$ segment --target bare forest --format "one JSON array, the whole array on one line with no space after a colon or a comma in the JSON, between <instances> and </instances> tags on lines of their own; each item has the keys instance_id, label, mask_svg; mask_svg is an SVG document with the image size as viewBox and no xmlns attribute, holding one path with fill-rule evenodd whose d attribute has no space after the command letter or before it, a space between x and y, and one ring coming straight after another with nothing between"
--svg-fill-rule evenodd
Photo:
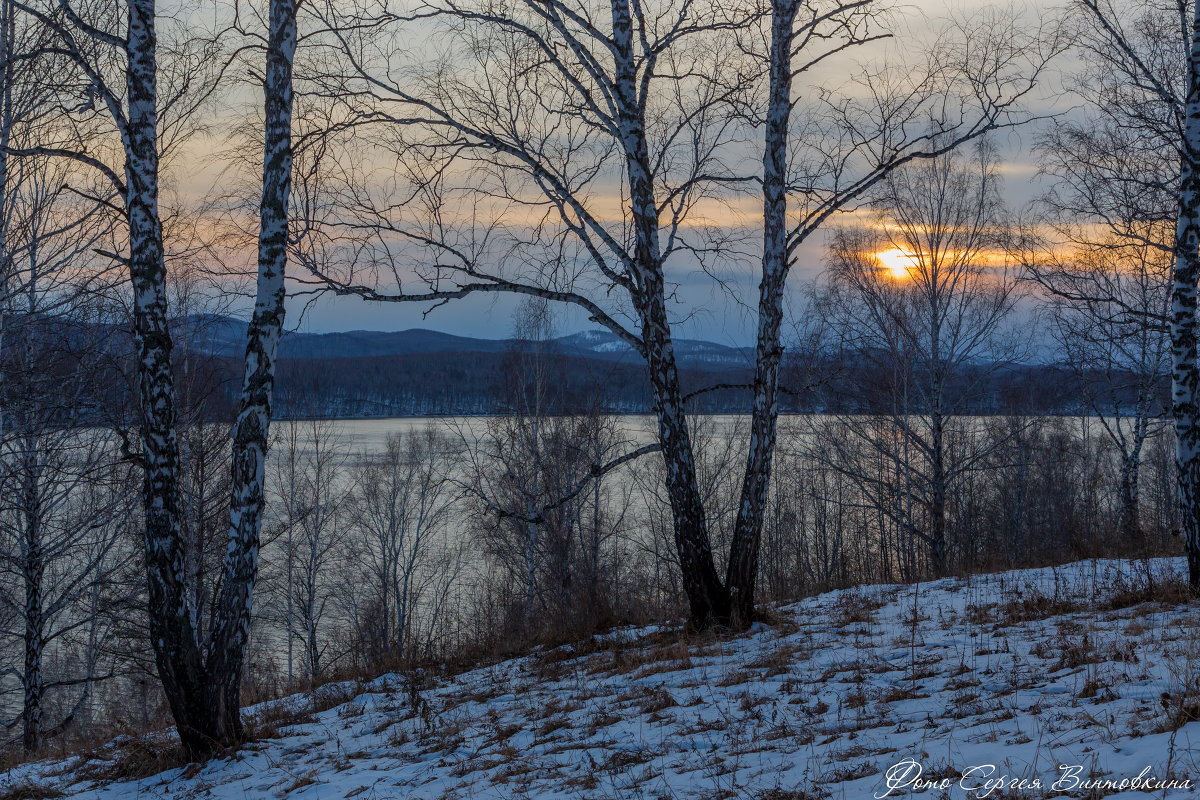
<instances>
[{"instance_id":1,"label":"bare forest","mask_svg":"<svg viewBox=\"0 0 1200 800\"><path fill-rule=\"evenodd\" d=\"M693 638L741 636L778 624L780 604L871 584L909 584L1094 559L1181 559L1180 603L1200 596L1200 5L1112 0L1049 0L1021 6L873 0L200 0L0 0L0 753L9 765L96 748L116 736L174 730L177 763L200 762L273 735L252 706L333 683L396 675L414 720L437 676L649 624ZM354 314L413 315L449 331L491 314L487 339L369 339ZM305 332L310 309L345 309L337 340Z\"/></svg>"}]
</instances>

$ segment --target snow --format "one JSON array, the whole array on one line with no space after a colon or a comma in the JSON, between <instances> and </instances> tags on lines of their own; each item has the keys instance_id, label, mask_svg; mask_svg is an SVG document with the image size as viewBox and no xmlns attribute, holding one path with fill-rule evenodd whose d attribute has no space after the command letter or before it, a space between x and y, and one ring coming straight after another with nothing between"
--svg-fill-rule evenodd
<instances>
[{"instance_id":1,"label":"snow","mask_svg":"<svg viewBox=\"0 0 1200 800\"><path fill-rule=\"evenodd\" d=\"M619 340L604 342L594 345L590 349L595 352L624 352L633 350L626 342Z\"/></svg>"},{"instance_id":2,"label":"snow","mask_svg":"<svg viewBox=\"0 0 1200 800\"><path fill-rule=\"evenodd\" d=\"M833 592L771 610L771 620L738 637L687 637L667 626L615 631L593 640L435 679L413 709L406 677L388 674L360 687L362 693L225 759L132 782L95 785L79 777L80 760L24 765L0 779L0 794L25 780L86 800L137 798L247 800L362 798L759 798L785 800L915 796L901 786L888 793L886 773L898 781L914 761L923 767L922 779L941 785L916 795L929 798L1084 797L1087 792L1044 789L1063 776L1060 765L1086 779L1200 780L1200 722L1185 720L1200 716L1200 616L1196 608L1162 601L1137 602L1139 588L1179 576L1182 560L1100 561L911 585L877 586ZM1193 798L1194 788L1098 791L1112 800ZM986 784L985 779L1041 780L1043 788L1023 793ZM280 703L306 704L299 696Z\"/></svg>"}]
</instances>

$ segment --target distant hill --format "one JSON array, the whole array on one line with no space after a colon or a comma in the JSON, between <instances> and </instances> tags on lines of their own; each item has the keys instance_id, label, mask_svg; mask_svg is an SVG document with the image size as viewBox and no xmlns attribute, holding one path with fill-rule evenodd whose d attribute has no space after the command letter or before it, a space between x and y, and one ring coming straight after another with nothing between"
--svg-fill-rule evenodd
<instances>
[{"instance_id":1,"label":"distant hill","mask_svg":"<svg viewBox=\"0 0 1200 800\"><path fill-rule=\"evenodd\" d=\"M502 414L513 410L531 390L521 361L533 350L540 352L550 385L539 405L548 413L598 412L624 414L650 413L654 406L644 363L624 342L605 330L580 332L538 344L511 339L492 340L414 329L396 332L289 333L283 339L277 373L275 411L281 417L369 417ZM182 403L213 419L228 419L240 386L246 322L226 316L196 315L173 320L176 391ZM1080 401L1076 377L1062 365L1034 364L1000 365L970 365L947 388L959 413L1088 414ZM888 413L887 374L878 374L868 359L830 359L801 362L788 350L783 363L781 410L785 413ZM98 370L95 394L72 402L96 409L96 415L133 407L134 357L130 332L121 325L49 320L36 336L49 347L92 351ZM754 354L749 349L686 339L676 341L682 387L691 410L701 413L749 413Z\"/></svg>"},{"instance_id":2,"label":"distant hill","mask_svg":"<svg viewBox=\"0 0 1200 800\"><path fill-rule=\"evenodd\" d=\"M280 359L327 359L366 358L444 353L507 353L528 344L511 338L494 340L460 336L424 329L411 329L397 332L367 331L362 330L326 333L288 332L280 344ZM188 329L193 349L220 356L237 357L244 346L246 322L236 318L214 315L195 315L179 321L179 327ZM630 347L609 331L592 330L559 337L546 344L545 350L553 354L607 361L636 363L640 360ZM739 348L699 340L679 339L674 342L680 366L702 368L747 367L754 362L751 348Z\"/></svg>"}]
</instances>

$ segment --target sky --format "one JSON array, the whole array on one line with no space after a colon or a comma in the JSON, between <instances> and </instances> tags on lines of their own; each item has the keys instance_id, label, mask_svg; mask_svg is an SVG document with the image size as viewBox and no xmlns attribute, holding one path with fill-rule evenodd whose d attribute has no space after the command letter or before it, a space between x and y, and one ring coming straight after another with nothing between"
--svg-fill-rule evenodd
<instances>
[{"instance_id":1,"label":"sky","mask_svg":"<svg viewBox=\"0 0 1200 800\"><path fill-rule=\"evenodd\" d=\"M520 299L507 293L470 296L435 307L431 304L373 302L354 297L295 298L288 309L290 328L317 333L355 330L394 331L421 328L465 336L489 339L507 338L513 334L513 315ZM680 286L673 309L677 316L673 328L677 338L701 339L731 346L747 346L754 342L756 320L753 313L758 276L749 268L727 277L732 285L719 287L710 277L693 266L673 265L668 276ZM1025 141L1015 136L1009 146L1013 160L1005 162L1003 189L1007 206L1015 212L1026 208L1042 190ZM819 232L802 246L789 280L789 315L802 313L804 291L822 274L827 233ZM559 336L599 327L573 306L557 305L554 326Z\"/></svg>"},{"instance_id":2,"label":"sky","mask_svg":"<svg viewBox=\"0 0 1200 800\"><path fill-rule=\"evenodd\" d=\"M356 330L390 331L423 328L480 338L506 338L513 333L513 313L520 298L502 294L485 294L457 300L432 308L428 304L371 302L352 297L294 298L289 307L289 328L313 332ZM755 318L751 308L756 297L757 277L752 263L730 271L726 285L720 286L694 266L680 261L669 265L668 279L677 284L674 333L679 338L698 338L731 345L745 345L753 342ZM1021 133L1007 133L994 143L1001 150L1005 200L1015 213L1025 209L1040 191L1030 146L1036 131L1028 129ZM822 272L825 234L819 232L802 247L790 280L791 308L800 310L803 291ZM974 0L949 6L942 0L921 0L905 9L902 25L920 24L921 15L937 17L949 8L963 10L985 5ZM573 307L559 306L554 325L560 335L598 327ZM1048 91L1036 101L1044 107L1062 106ZM829 228L839 223L835 217Z\"/></svg>"}]
</instances>

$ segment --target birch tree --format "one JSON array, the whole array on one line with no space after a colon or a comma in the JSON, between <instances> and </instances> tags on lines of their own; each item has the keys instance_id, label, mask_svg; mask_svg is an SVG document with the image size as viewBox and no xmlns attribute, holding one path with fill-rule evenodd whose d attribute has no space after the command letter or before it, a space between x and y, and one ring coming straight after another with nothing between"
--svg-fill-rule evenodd
<instances>
[{"instance_id":1,"label":"birch tree","mask_svg":"<svg viewBox=\"0 0 1200 800\"><path fill-rule=\"evenodd\" d=\"M94 204L61 190L70 175L69 165L42 157L21 158L7 170L3 211L6 274L0 367L0 568L20 585L23 598L13 606L24 627L19 636L25 657L16 672L23 687L20 720L22 748L28 753L38 750L48 736L63 731L89 697L87 690L79 695L76 709L51 722L44 707L49 698L99 679L96 660L81 659L85 675L48 675L45 666L48 652L64 650L72 632L98 624L97 614L87 611L85 598L109 579L121 557L115 543L122 532L119 495L108 488L122 471L102 430L95 428L94 406L102 394L104 337L78 337L78 331L97 323L92 292L100 287L105 271L94 269L92 249L110 228ZM29 119L16 120L7 137L10 144L29 141Z\"/></svg>"},{"instance_id":2,"label":"birch tree","mask_svg":"<svg viewBox=\"0 0 1200 800\"><path fill-rule=\"evenodd\" d=\"M20 585L21 595L12 615L21 623L21 629L0 628L0 634L20 640L23 656L19 667L12 669L23 689L19 712L20 744L25 753L36 753L49 738L70 727L91 700L91 687L112 675L95 647L74 648L72 638L80 632L98 631L103 642L107 616L130 606L111 596L117 574L129 554L121 547L126 525L120 466L113 464L111 444L101 433L49 430L22 409L10 409L19 420L17 429L4 445L0 473L4 501L0 503L0 572ZM73 656L78 669L72 673L46 670L51 655ZM56 719L46 705L53 699L65 700L68 710ZM90 602L98 593L116 601L106 609ZM24 381L13 381L14 386L28 388Z\"/></svg>"},{"instance_id":3,"label":"birch tree","mask_svg":"<svg viewBox=\"0 0 1200 800\"><path fill-rule=\"evenodd\" d=\"M370 614L363 622L375 628L376 657L389 656L397 661L415 655L419 646L417 617L431 587L436 586L439 571L447 566L441 557L448 548L442 534L450 515L456 494L446 475L451 441L431 428L423 432L389 433L382 454L366 455L353 473L356 486L349 497L349 517L356 533L351 546L358 569L353 573L365 577L370 585Z\"/></svg>"},{"instance_id":4,"label":"birch tree","mask_svg":"<svg viewBox=\"0 0 1200 800\"><path fill-rule=\"evenodd\" d=\"M181 38L160 41L155 0L127 0L123 25L106 13L87 18L67 3L42 5L14 0L16 7L44 27L53 41L30 56L64 57L72 67L66 91L79 91L85 103L66 114L67 141L44 142L17 154L68 157L95 170L109 182L127 227L127 253L114 256L129 267L139 370L146 563L152 641L159 673L186 751L197 757L240 740L239 686L247 643L261 519L263 467L269 425L274 356L283 321L283 280L291 167L290 129L292 64L296 43L296 3L285 0L270 3L264 77L266 118L260 222L258 297L248 336L244 385L234 440L232 501L219 604L209 637L203 637L188 579L179 515L179 458L162 220L158 203L161 153L194 130L194 113L213 92L229 59L218 38L199 35L192 25ZM121 156L119 167L108 164L75 123L93 118L96 104L103 108ZM184 26L173 26L170 34L183 34ZM168 56L165 73L159 56Z\"/></svg>"},{"instance_id":5,"label":"birch tree","mask_svg":"<svg viewBox=\"0 0 1200 800\"><path fill-rule=\"evenodd\" d=\"M276 356L285 318L285 278L289 237L289 202L292 172L293 67L298 37L297 28L298 0L269 0L264 87L264 117L261 203L259 209L258 266L255 306L247 331L243 384L233 435L232 478L228 542L221 584L220 612L214 629L208 668L222 740L240 740L243 736L240 713L240 685L249 645L254 586L257 575L265 497L265 469L271 419Z\"/></svg>"},{"instance_id":6,"label":"birch tree","mask_svg":"<svg viewBox=\"0 0 1200 800\"><path fill-rule=\"evenodd\" d=\"M1101 0L1078 0L1079 49L1084 61L1076 89L1089 101L1089 118L1080 124L1063 123L1055 133L1058 142L1071 143L1079 157L1075 166L1056 158L1051 169L1063 178L1064 191L1056 197L1062 207L1120 237L1138 239L1138 232L1123 223L1131 219L1138 224L1161 220L1175 228L1167 249L1173 259L1169 332L1171 351L1171 416L1173 421L1179 517L1189 565L1189 585L1200 592L1200 373L1196 311L1197 281L1200 276L1200 6L1187 1L1160 7Z\"/></svg>"},{"instance_id":7,"label":"birch tree","mask_svg":"<svg viewBox=\"0 0 1200 800\"><path fill-rule=\"evenodd\" d=\"M8 251L9 171L10 155L9 150L14 122L13 109L17 70L14 56L17 50L16 35L16 15L14 5L8 0L3 0L0 4L0 337L2 337L4 314L9 301L12 261Z\"/></svg>"},{"instance_id":8,"label":"birch tree","mask_svg":"<svg viewBox=\"0 0 1200 800\"><path fill-rule=\"evenodd\" d=\"M317 277L335 291L372 300L439 303L481 293L512 292L575 305L646 359L683 583L694 625L749 621L753 609L758 539L774 441L784 286L797 247L833 214L849 205L893 167L1023 120L1016 107L1033 86L1050 50L1012 21L998 17L946 28L942 43L907 78L887 69L864 69L855 90L844 95L815 85L813 111L803 122L792 118L795 79L845 51L885 36L880 11L869 3L775 4L762 48L752 40L763 18L757 9L717 5L554 2L504 5L427 3L407 17L399 10L355 22L362 35L341 39L352 70L329 81L326 94L353 97L360 107L340 127L376 132L374 141L397 160L403 188L386 199L352 188L341 200L357 214L340 220L345 230L378 232L369 265L388 269L386 284L361 270L317 268ZM717 574L674 353L670 266L688 259L706 266L733 258L731 233L696 210L758 180L735 167L745 119L764 126L765 264L759 304L754 413L740 515L725 581ZM403 82L395 78L407 68L388 46L407 20L433 26L445 47ZM618 186L620 222L611 224L598 198L609 197ZM755 99L764 87L754 77L761 63L768 75L765 107ZM350 28L329 6L327 27ZM722 55L740 46L747 57L732 64ZM787 136L794 127L806 133L794 143ZM786 196L802 201L788 210Z\"/></svg>"},{"instance_id":9,"label":"birch tree","mask_svg":"<svg viewBox=\"0 0 1200 800\"><path fill-rule=\"evenodd\" d=\"M46 42L45 33L18 16L14 4L0 6L0 274L0 499L0 567L20 585L21 598L11 606L24 630L4 630L20 640L24 658L11 674L18 676L23 690L19 717L22 749L29 754L73 722L99 676L97 659L80 658L84 674L49 675L45 666L49 653L65 651L74 631L100 627L98 612L88 611L84 599L109 579L119 556L115 546L121 528L117 497L104 489L120 473L102 431L77 429L97 422L92 410L101 395L103 337L79 340L78 331L99 321L94 293L109 286L110 277L91 250L105 242L112 227L101 204L64 188L73 180L90 185L71 163L28 152L48 130L45 108L56 100L55 91L40 79L27 57ZM81 687L74 709L51 721L45 703L58 698Z\"/></svg>"},{"instance_id":10,"label":"birch tree","mask_svg":"<svg viewBox=\"0 0 1200 800\"><path fill-rule=\"evenodd\" d=\"M674 525L674 535L693 623L703 626L728 616L728 595L716 571L696 472L672 332L670 262L708 258L726 245L692 223L696 206L736 179L720 156L738 135L731 115L718 112L730 95L719 79L722 37L753 15L716 6L665 3L650 13L621 0L605 3L553 0L506 5L435 3L416 11L446 43L446 59L401 81L392 44L405 36L400 9L388 9L372 21L341 17L336 6L326 6L326 28L358 32L340 36L350 72L329 78L326 93L352 99L357 106L344 125L375 132L372 142L395 160L398 191L413 201L370 194L365 179L338 198L348 211L335 220L347 230L377 232L372 265L389 272L391 287L362 272L311 264L317 277L336 292L387 302L441 302L475 294L512 293L573 305L646 360ZM618 193L615 220L607 200ZM505 223L513 214L523 221L516 227Z\"/></svg>"},{"instance_id":11,"label":"birch tree","mask_svg":"<svg viewBox=\"0 0 1200 800\"><path fill-rule=\"evenodd\" d=\"M1032 118L1022 105L1049 62L1062 48L1062 40L1052 28L1027 29L1016 16L993 12L939 22L937 41L926 46L922 61L863 68L851 82L857 91L837 93L804 84L809 76L864 45L890 38L893 22L886 5L866 0L823 2L772 0L764 47L746 47L767 73L766 99L756 119L763 128L763 255L759 291L751 430L738 515L734 530L726 583L732 595L735 618L745 621L753 617L759 546L776 442L785 288L800 247L834 215L855 205L876 185L908 162L942 155L994 131L1023 124Z\"/></svg>"},{"instance_id":12,"label":"birch tree","mask_svg":"<svg viewBox=\"0 0 1200 800\"><path fill-rule=\"evenodd\" d=\"M76 102L67 108L60 138L9 151L9 155L66 157L94 170L108 182L107 192L118 199L126 230L126 254L114 256L127 267L132 288L136 350L138 362L143 481L144 535L151 630L158 668L184 741L190 750L206 737L198 720L205 705L201 698L199 650L194 634L195 618L189 611L179 534L178 501L179 452L176 433L170 334L167 316L166 273L159 203L160 148L159 139L160 109L157 33L154 0L131 0L125 5L123 25L113 16L85 19L69 4L39 5L14 0L14 6L45 29L47 41L23 57L64 59L63 94L77 93ZM96 116L97 104L103 111L121 153L116 166L106 162L85 134L83 124Z\"/></svg>"},{"instance_id":13,"label":"birch tree","mask_svg":"<svg viewBox=\"0 0 1200 800\"><path fill-rule=\"evenodd\" d=\"M43 274L23 281L22 296L27 304L6 321L6 346L0 366L4 390L0 395L4 424L0 441L0 570L19 584L22 597L13 607L24 630L3 630L21 641L22 663L15 671L23 688L20 716L21 745L26 754L39 750L47 738L63 731L90 699L90 685L102 679L100 663L92 651L79 654L80 673L52 674L44 667L51 653L71 652L69 641L76 631L103 627L101 610L88 607L87 599L96 591L107 592L126 555L120 544L124 531L123 468L114 457L112 443L88 416L100 388L94 376L104 374L95 349L71 340L82 310L44 314L39 309L45 293L64 290ZM52 697L63 699L78 687L74 709L53 720L45 706ZM47 306L61 306L62 300L50 294ZM37 269L49 266L32 254ZM48 254L56 249L43 241Z\"/></svg>"},{"instance_id":14,"label":"birch tree","mask_svg":"<svg viewBox=\"0 0 1200 800\"><path fill-rule=\"evenodd\" d=\"M346 555L350 533L346 528L348 494L347 455L340 446L345 434L335 423L317 419L291 422L278 433L274 448L279 457L274 460L274 504L278 509L279 534L276 538L276 565L284 573L276 579L285 631L289 679L297 673L296 664L303 666L299 673L310 685L318 679L326 659L329 641L327 622L332 600L339 594L337 567Z\"/></svg>"}]
</instances>

